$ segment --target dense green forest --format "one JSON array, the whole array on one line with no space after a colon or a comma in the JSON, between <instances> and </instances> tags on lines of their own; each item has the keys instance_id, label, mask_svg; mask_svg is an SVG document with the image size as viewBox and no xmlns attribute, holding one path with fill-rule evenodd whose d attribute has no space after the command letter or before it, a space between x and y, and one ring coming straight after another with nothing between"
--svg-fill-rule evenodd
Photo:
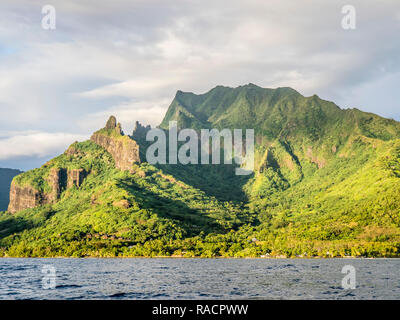
<instances>
[{"instance_id":1,"label":"dense green forest","mask_svg":"<svg viewBox=\"0 0 400 320\"><path fill-rule=\"evenodd\" d=\"M91 141L73 143L74 155L66 152L37 169L22 174L13 179L19 186L31 186L36 190L49 191L48 178L52 168L83 169L88 173L81 185L61 189L59 201L14 213L0 212L0 256L30 257L85 256L105 257L160 256L193 257L339 257L352 256L375 257L400 257L400 123L355 109L341 109L331 102L325 101L316 96L305 97L290 88L266 89L250 84L236 88L217 87L202 95L178 91L160 127L167 130L169 121L177 120L179 128L255 128L255 172L249 176L235 176L233 165L151 165L143 161L132 166L131 172L118 170L110 153ZM142 159L147 145L143 133L135 132L131 135L139 144Z\"/></svg>"}]
</instances>

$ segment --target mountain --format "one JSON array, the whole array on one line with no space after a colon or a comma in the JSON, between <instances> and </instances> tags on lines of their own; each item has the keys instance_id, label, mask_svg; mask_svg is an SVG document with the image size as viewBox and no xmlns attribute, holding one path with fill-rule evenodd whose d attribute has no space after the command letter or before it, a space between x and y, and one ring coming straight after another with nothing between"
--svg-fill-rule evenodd
<instances>
[{"instance_id":1,"label":"mountain","mask_svg":"<svg viewBox=\"0 0 400 320\"><path fill-rule=\"evenodd\" d=\"M0 168L0 211L7 210L8 202L9 204L9 199L10 185L13 178L17 175L23 172L19 171L21 170L2 168Z\"/></svg>"},{"instance_id":2,"label":"mountain","mask_svg":"<svg viewBox=\"0 0 400 320\"><path fill-rule=\"evenodd\" d=\"M176 120L179 128L255 129L255 171L250 176L235 176L235 165L148 164L145 155L149 143L145 138L149 128L137 123L132 135L125 135L115 117L111 117L104 128L96 132L89 141L72 144L65 153L36 169L19 175L13 179L8 212L0 214L0 256L229 256L244 257L273 256L374 256L394 257L400 254L400 123L355 109L343 109L316 96L305 97L291 88L268 89L249 84L235 88L219 86L202 95L178 91L159 127L166 130L170 121Z\"/></svg>"},{"instance_id":3,"label":"mountain","mask_svg":"<svg viewBox=\"0 0 400 320\"><path fill-rule=\"evenodd\" d=\"M354 133L383 140L389 140L400 136L400 124L396 121L383 118L371 113L367 113L354 109L343 110L333 103L321 99L317 96L305 97L292 88L265 89L252 84L233 88L219 86L202 95L178 91L165 116L160 127L168 130L168 122L175 119L181 128L254 128L257 134L267 139L299 139L307 138L314 142L328 137L332 135L337 136L340 130L345 134L340 141L331 141L338 143Z\"/></svg>"}]
</instances>

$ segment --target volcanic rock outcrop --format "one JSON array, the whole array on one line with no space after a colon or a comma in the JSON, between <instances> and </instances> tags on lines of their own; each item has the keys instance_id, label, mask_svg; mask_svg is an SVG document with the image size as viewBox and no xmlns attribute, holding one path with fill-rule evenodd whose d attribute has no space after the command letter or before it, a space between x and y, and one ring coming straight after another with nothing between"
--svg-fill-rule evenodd
<instances>
[{"instance_id":1,"label":"volcanic rock outcrop","mask_svg":"<svg viewBox=\"0 0 400 320\"><path fill-rule=\"evenodd\" d=\"M67 188L70 188L74 186L74 185L79 188L81 185L86 175L86 173L84 169L70 169L72 170L68 170L68 181Z\"/></svg>"},{"instance_id":2,"label":"volcanic rock outcrop","mask_svg":"<svg viewBox=\"0 0 400 320\"><path fill-rule=\"evenodd\" d=\"M150 125L144 126L138 121L136 121L134 131L133 129L132 136L131 136L134 140L139 141L144 141L146 140L146 136L148 131L151 130L151 126Z\"/></svg>"},{"instance_id":3,"label":"volcanic rock outcrop","mask_svg":"<svg viewBox=\"0 0 400 320\"><path fill-rule=\"evenodd\" d=\"M42 204L46 203L46 199L44 199L41 193L33 188L29 186L23 186L25 187L18 186L14 180L11 184L10 193L10 202L8 208L8 212L14 213L28 208L32 208Z\"/></svg>"},{"instance_id":4,"label":"volcanic rock outcrop","mask_svg":"<svg viewBox=\"0 0 400 320\"><path fill-rule=\"evenodd\" d=\"M136 141L132 139L128 136L125 136L121 129L121 125L119 123L117 124L115 117L111 116L107 122L106 127L96 132L92 135L91 140L109 152L113 158L115 162L116 168L123 170L127 170L132 171L132 165L135 163L140 163L139 150L139 146Z\"/></svg>"},{"instance_id":5,"label":"volcanic rock outcrop","mask_svg":"<svg viewBox=\"0 0 400 320\"><path fill-rule=\"evenodd\" d=\"M61 192L67 188L68 189L74 186L74 185L79 188L87 174L84 169L73 169L69 170L62 168L51 168L47 179L46 180L50 190L49 192L41 191L29 185L20 185L14 180L11 185L10 192L10 200L8 208L9 212L13 213L30 208L33 208L40 205L55 203L60 197Z\"/></svg>"}]
</instances>

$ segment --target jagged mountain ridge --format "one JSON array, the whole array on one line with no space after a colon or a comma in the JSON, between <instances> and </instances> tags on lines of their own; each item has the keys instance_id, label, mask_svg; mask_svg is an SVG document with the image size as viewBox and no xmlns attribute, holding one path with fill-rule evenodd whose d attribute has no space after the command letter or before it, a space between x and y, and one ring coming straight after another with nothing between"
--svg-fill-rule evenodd
<instances>
[{"instance_id":1,"label":"jagged mountain ridge","mask_svg":"<svg viewBox=\"0 0 400 320\"><path fill-rule=\"evenodd\" d=\"M251 84L234 88L218 86L206 93L199 95L178 91L161 124L160 128L167 129L169 121L173 120L177 121L180 128L191 128L198 129L205 128L254 129L256 136L256 167L258 172L272 167L288 184L300 181L304 176L312 175L315 171L340 158L347 157L352 153L352 146L359 140L372 145L400 137L400 123L391 119L386 119L371 113L366 113L356 109L342 109L332 102L322 100L317 96L305 97L292 88L267 89Z\"/></svg>"},{"instance_id":2,"label":"jagged mountain ridge","mask_svg":"<svg viewBox=\"0 0 400 320\"><path fill-rule=\"evenodd\" d=\"M240 179L231 174L232 168L221 166L172 165L149 166L143 158L145 132L149 129L137 123L132 136L126 136L113 116L104 128L94 133L90 141L74 144L63 154L39 168L16 177L13 182L14 188L34 190L34 202L0 216L0 240L4 254L15 256L66 255L167 255L184 253L190 256L258 256L267 252L276 255L297 255L306 252L310 255L338 254L396 256L400 245L399 205L400 201L400 126L398 122L354 109L345 110L316 96L305 97L291 88L265 89L251 84L237 88L217 87L202 96L178 91L160 127L167 130L169 120L177 120L180 128L254 128L256 133L256 170L252 176ZM247 239L258 239L255 244Z\"/></svg>"},{"instance_id":3,"label":"jagged mountain ridge","mask_svg":"<svg viewBox=\"0 0 400 320\"><path fill-rule=\"evenodd\" d=\"M299 133L303 133L314 139L322 138L336 128L345 129L348 134L357 132L371 138L388 139L395 137L400 137L400 124L394 120L383 118L371 113L363 112L357 109L341 109L332 102L320 99L317 95L305 97L293 89L287 87L274 89L262 88L252 84L234 88L218 86L206 93L198 95L188 92L178 91L165 116L160 127L168 130L168 122L175 119L181 127L194 127L205 128L209 127L218 128L254 128L258 134L262 134L270 138L288 137ZM382 132L371 129L375 123L380 123ZM184 125L186 120L191 125Z\"/></svg>"}]
</instances>

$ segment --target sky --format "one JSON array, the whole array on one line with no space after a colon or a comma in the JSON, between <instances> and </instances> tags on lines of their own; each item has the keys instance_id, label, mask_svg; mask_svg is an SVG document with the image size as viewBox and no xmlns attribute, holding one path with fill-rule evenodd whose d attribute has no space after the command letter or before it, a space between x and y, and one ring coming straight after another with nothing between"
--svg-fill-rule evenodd
<instances>
[{"instance_id":1,"label":"sky","mask_svg":"<svg viewBox=\"0 0 400 320\"><path fill-rule=\"evenodd\" d=\"M130 133L136 121L154 126L160 123L177 90L204 93L218 85L234 87L250 83L269 88L290 86L306 96L315 94L344 108L357 108L400 121L400 0L355 0L339 1L301 0L240 1L200 0L67 0L1 0L0 7L0 166L26 170L37 167L65 150L72 142L87 140L92 132L102 127L111 114L115 115L126 133ZM355 8L356 29L343 29L342 21L346 14L342 12L343 6L349 4ZM41 8L49 4L54 7L56 15L55 29L43 29L42 20L46 15Z\"/></svg>"}]
</instances>

